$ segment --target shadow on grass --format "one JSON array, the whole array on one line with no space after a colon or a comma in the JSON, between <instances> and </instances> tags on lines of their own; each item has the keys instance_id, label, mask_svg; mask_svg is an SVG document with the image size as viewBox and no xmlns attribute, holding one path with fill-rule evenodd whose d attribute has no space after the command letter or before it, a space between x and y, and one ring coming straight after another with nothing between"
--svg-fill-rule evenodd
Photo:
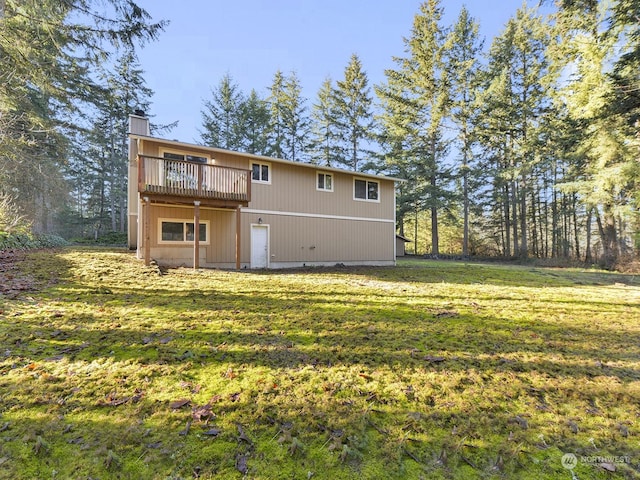
<instances>
[{"instance_id":1,"label":"shadow on grass","mask_svg":"<svg viewBox=\"0 0 640 480\"><path fill-rule=\"evenodd\" d=\"M179 293L167 289L143 290L124 288L108 293L93 293L82 284L65 282L64 287L55 287L48 292L57 302L53 309L34 316L25 311L14 313L4 330L5 357L27 362L68 359L89 361L100 358L175 365L186 362L250 364L275 368L292 368L307 365L319 366L360 365L364 368L395 367L456 371L484 369L491 371L536 372L551 376L592 377L601 375L614 376L625 382L640 379L640 371L619 365L636 361L640 352L635 336L603 325L568 325L566 321L532 322L484 315L417 307L403 302L403 297L383 296L373 305L370 298L359 299L352 294L341 295L298 291L289 296L271 293L235 294L201 290ZM85 305L85 311L77 312L77 305ZM596 312L601 302L594 302L592 307ZM126 310L126 316L116 312Z\"/></svg>"},{"instance_id":2,"label":"shadow on grass","mask_svg":"<svg viewBox=\"0 0 640 480\"><path fill-rule=\"evenodd\" d=\"M474 284L521 287L596 286L617 285L640 286L640 276L636 275L616 273L603 270L581 270L573 268L558 268L489 263L481 263L424 259L413 259L411 260L399 260L396 267L350 267L309 267L297 269L244 271L246 273L256 275L290 275L298 272L307 273L327 274L391 282Z\"/></svg>"}]
</instances>

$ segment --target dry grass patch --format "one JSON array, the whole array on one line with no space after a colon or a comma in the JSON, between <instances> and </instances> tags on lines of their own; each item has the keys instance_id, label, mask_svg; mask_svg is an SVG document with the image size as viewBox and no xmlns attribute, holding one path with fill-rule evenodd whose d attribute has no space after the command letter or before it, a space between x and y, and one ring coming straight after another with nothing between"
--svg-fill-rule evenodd
<instances>
[{"instance_id":1,"label":"dry grass patch","mask_svg":"<svg viewBox=\"0 0 640 480\"><path fill-rule=\"evenodd\" d=\"M22 282L26 273L38 289L13 291L0 299L0 478L319 478L572 478L560 461L566 452L578 456L577 478L639 478L640 348L640 283L635 277L601 272L439 262L404 261L396 268L317 269L280 272L244 272L173 269L161 275L122 250L69 249L29 254L20 264Z\"/></svg>"}]
</instances>

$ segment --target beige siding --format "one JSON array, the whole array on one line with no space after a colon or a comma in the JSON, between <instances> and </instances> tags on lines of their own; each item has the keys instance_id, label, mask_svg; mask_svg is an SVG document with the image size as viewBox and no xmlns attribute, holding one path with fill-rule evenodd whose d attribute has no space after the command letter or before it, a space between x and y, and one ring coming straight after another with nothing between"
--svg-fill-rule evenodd
<instances>
[{"instance_id":1,"label":"beige siding","mask_svg":"<svg viewBox=\"0 0 640 480\"><path fill-rule=\"evenodd\" d=\"M249 209L255 209L288 212L313 213L317 214L386 219L393 219L395 215L394 208L394 182L389 180L379 181L379 202L354 200L354 178L359 178L357 173L344 173L326 172L333 175L334 188L332 192L321 191L316 188L317 174L323 169L303 168L295 165L272 163L271 184L263 184L254 182L252 186L252 200L249 205Z\"/></svg>"},{"instance_id":2,"label":"beige siding","mask_svg":"<svg viewBox=\"0 0 640 480\"><path fill-rule=\"evenodd\" d=\"M269 225L269 250L271 267L279 267L307 265L330 265L338 263L369 263L374 264L387 263L391 264L394 260L394 247L395 225L390 222L342 220L308 217L273 215L260 215L263 225ZM243 222L242 237L243 264L248 264L250 259L251 237L251 223L257 223L257 218L251 218L252 222ZM253 215L243 214L250 217Z\"/></svg>"}]
</instances>

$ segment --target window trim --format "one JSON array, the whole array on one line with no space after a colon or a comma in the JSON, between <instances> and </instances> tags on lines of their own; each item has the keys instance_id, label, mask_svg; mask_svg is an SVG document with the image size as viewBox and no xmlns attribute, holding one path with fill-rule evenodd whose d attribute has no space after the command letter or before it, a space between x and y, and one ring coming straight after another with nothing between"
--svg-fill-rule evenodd
<instances>
[{"instance_id":1,"label":"window trim","mask_svg":"<svg viewBox=\"0 0 640 480\"><path fill-rule=\"evenodd\" d=\"M318 191L330 193L328 192L334 192L335 177L333 173L324 171L316 171L315 180L316 190ZM318 185L318 181L319 175L324 175L325 179L324 183L326 186L326 176L332 177L331 178L331 188L327 189L328 188L320 188Z\"/></svg>"},{"instance_id":2,"label":"window trim","mask_svg":"<svg viewBox=\"0 0 640 480\"><path fill-rule=\"evenodd\" d=\"M179 218L158 218L157 241L159 245L164 245L193 246L195 241L184 240L180 241L168 240L162 240L162 226L163 222L172 223L183 223L185 233L186 231L186 224L191 224L195 223L193 218L189 219ZM210 220L200 220L200 225L205 225L207 240L203 242L202 240L198 243L205 246L210 245L211 239L211 235Z\"/></svg>"},{"instance_id":3,"label":"window trim","mask_svg":"<svg viewBox=\"0 0 640 480\"><path fill-rule=\"evenodd\" d=\"M358 201L376 203L380 203L381 191L381 182L377 180L373 180L368 178L358 177L353 177L353 200ZM365 189L367 198L360 198L356 197L356 181L365 181ZM375 183L377 186L377 199L372 199L368 198L369 194L369 183Z\"/></svg>"},{"instance_id":4,"label":"window trim","mask_svg":"<svg viewBox=\"0 0 640 480\"><path fill-rule=\"evenodd\" d=\"M251 178L252 183L267 184L271 184L273 173L272 165L270 162L266 162L255 160L251 160L250 164ZM253 178L253 165L258 165L261 167L266 166L268 170L268 181L261 180L263 179L258 180Z\"/></svg>"}]
</instances>

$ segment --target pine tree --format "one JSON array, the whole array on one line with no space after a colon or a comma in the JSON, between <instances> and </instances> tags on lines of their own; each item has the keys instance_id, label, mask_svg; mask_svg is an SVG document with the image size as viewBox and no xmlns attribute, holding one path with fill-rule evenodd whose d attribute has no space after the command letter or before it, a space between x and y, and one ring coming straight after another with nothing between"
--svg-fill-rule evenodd
<instances>
[{"instance_id":1,"label":"pine tree","mask_svg":"<svg viewBox=\"0 0 640 480\"><path fill-rule=\"evenodd\" d=\"M388 111L382 118L386 125L383 129L393 137L386 141L395 148L391 152L404 151L403 156L415 164L414 171L419 208L429 208L431 216L431 233L432 255L439 256L438 213L452 198L448 190L451 174L444 161L448 151L448 141L445 136L444 123L450 107L450 81L444 59L445 33L440 24L442 13L438 0L429 0L422 4L414 19L411 37L405 40L407 57L395 59L399 69L386 71L387 85L378 88L377 92ZM402 150L397 149L397 145L402 145Z\"/></svg>"},{"instance_id":2,"label":"pine tree","mask_svg":"<svg viewBox=\"0 0 640 480\"><path fill-rule=\"evenodd\" d=\"M496 38L491 46L486 88L483 100L483 116L479 121L487 146L496 160L495 165L497 182L496 187L503 190L502 201L506 235L509 240L509 227L511 228L514 253L521 257L529 256L528 204L535 187L532 169L534 164L538 138L536 131L545 109L551 103L548 91L551 74L546 53L550 40L548 29L536 12L523 5L509 22L501 35Z\"/></svg>"},{"instance_id":3,"label":"pine tree","mask_svg":"<svg viewBox=\"0 0 640 480\"><path fill-rule=\"evenodd\" d=\"M258 93L253 88L249 95L241 105L240 110L241 128L240 126L241 149L249 153L259 155L266 155L268 150L269 111L266 101L259 97Z\"/></svg>"},{"instance_id":4,"label":"pine tree","mask_svg":"<svg viewBox=\"0 0 640 480\"><path fill-rule=\"evenodd\" d=\"M270 117L268 136L269 148L268 155L278 158L284 158L285 144L285 128L286 116L284 104L285 104L285 87L286 77L279 69L275 74L270 89L270 94L267 100Z\"/></svg>"},{"instance_id":5,"label":"pine tree","mask_svg":"<svg viewBox=\"0 0 640 480\"><path fill-rule=\"evenodd\" d=\"M211 100L205 101L204 108L201 112L202 120L201 140L205 145L230 150L240 150L242 143L242 120L241 107L244 102L244 98L237 83L233 81L230 75L226 74L222 78L216 88L211 90Z\"/></svg>"},{"instance_id":6,"label":"pine tree","mask_svg":"<svg viewBox=\"0 0 640 480\"><path fill-rule=\"evenodd\" d=\"M302 97L302 88L296 73L292 72L289 76L285 76L281 71L276 71L268 100L270 115L269 144L270 148L269 155L280 158L296 161L302 160L306 148L309 129L309 120L307 114L306 99Z\"/></svg>"},{"instance_id":7,"label":"pine tree","mask_svg":"<svg viewBox=\"0 0 640 480\"><path fill-rule=\"evenodd\" d=\"M99 76L103 86L100 97L94 99L95 112L91 124L79 133L65 170L69 178L73 179L72 195L75 200L75 210L79 223L89 227L94 235L98 236L107 231L125 232L127 193L126 189L128 172L128 114L137 110L148 111L153 93L147 86L134 49L129 47L116 59L113 66L107 65ZM88 234L83 227L79 234Z\"/></svg>"},{"instance_id":8,"label":"pine tree","mask_svg":"<svg viewBox=\"0 0 640 480\"><path fill-rule=\"evenodd\" d=\"M470 193L470 177L474 169L472 148L474 143L473 132L473 121L478 112L477 98L479 87L479 76L480 68L479 59L481 55L483 44L479 37L479 25L469 14L464 6L459 15L458 20L448 37L445 55L450 71L452 103L451 108L451 117L457 129L457 140L461 157L459 175L462 185L463 219L463 235L462 254L466 257L469 253L469 237Z\"/></svg>"},{"instance_id":9,"label":"pine tree","mask_svg":"<svg viewBox=\"0 0 640 480\"><path fill-rule=\"evenodd\" d=\"M76 131L82 109L86 109L101 93L94 74L96 66L107 61L115 49L155 39L165 26L164 22L152 24L148 13L130 0L75 0L64 2L49 0L3 0L0 15L0 191L12 191L15 201L37 230L47 231L53 228L52 213L67 203L65 180L62 173L69 143L66 137L72 137Z\"/></svg>"},{"instance_id":10,"label":"pine tree","mask_svg":"<svg viewBox=\"0 0 640 480\"><path fill-rule=\"evenodd\" d=\"M309 151L311 158L311 162L320 165L331 167L337 162L337 145L335 121L333 114L335 109L332 80L326 77L319 90L317 96L317 102L312 105L310 138L309 143Z\"/></svg>"},{"instance_id":11,"label":"pine tree","mask_svg":"<svg viewBox=\"0 0 640 480\"><path fill-rule=\"evenodd\" d=\"M288 77L285 83L284 98L284 122L285 157L293 161L303 161L308 141L310 123L307 112L306 99L302 95L302 87L299 79L296 73L292 72Z\"/></svg>"},{"instance_id":12,"label":"pine tree","mask_svg":"<svg viewBox=\"0 0 640 480\"><path fill-rule=\"evenodd\" d=\"M336 152L336 162L354 171L360 171L363 161L371 157L372 153L370 148L366 148L367 144L373 140L373 134L374 122L372 110L372 101L367 74L363 71L361 61L357 55L353 53L344 73L344 79L337 81L333 94L331 117L337 145Z\"/></svg>"},{"instance_id":13,"label":"pine tree","mask_svg":"<svg viewBox=\"0 0 640 480\"><path fill-rule=\"evenodd\" d=\"M606 4L590 4L566 5L559 17L558 26L565 47L562 53L564 62L572 62L575 73L565 89L565 102L571 119L580 125L583 135L580 139L574 161L575 175L571 180L563 183L563 191L576 193L585 204L588 211L594 214L603 250L601 265L608 268L614 267L620 255L627 247L623 234L623 224L620 219L630 201L637 172L638 147L634 147L634 131L628 120L633 117L633 108L625 111L616 110L621 104L615 105L616 96L624 90L617 90L620 79L610 75L610 65L619 66L625 64L626 60L633 57L633 45L629 44L630 57L618 57L619 37L614 28L604 29L599 28L611 14ZM627 7L633 8L633 2L619 1L613 13L613 18ZM635 38L631 32L630 39Z\"/></svg>"}]
</instances>

